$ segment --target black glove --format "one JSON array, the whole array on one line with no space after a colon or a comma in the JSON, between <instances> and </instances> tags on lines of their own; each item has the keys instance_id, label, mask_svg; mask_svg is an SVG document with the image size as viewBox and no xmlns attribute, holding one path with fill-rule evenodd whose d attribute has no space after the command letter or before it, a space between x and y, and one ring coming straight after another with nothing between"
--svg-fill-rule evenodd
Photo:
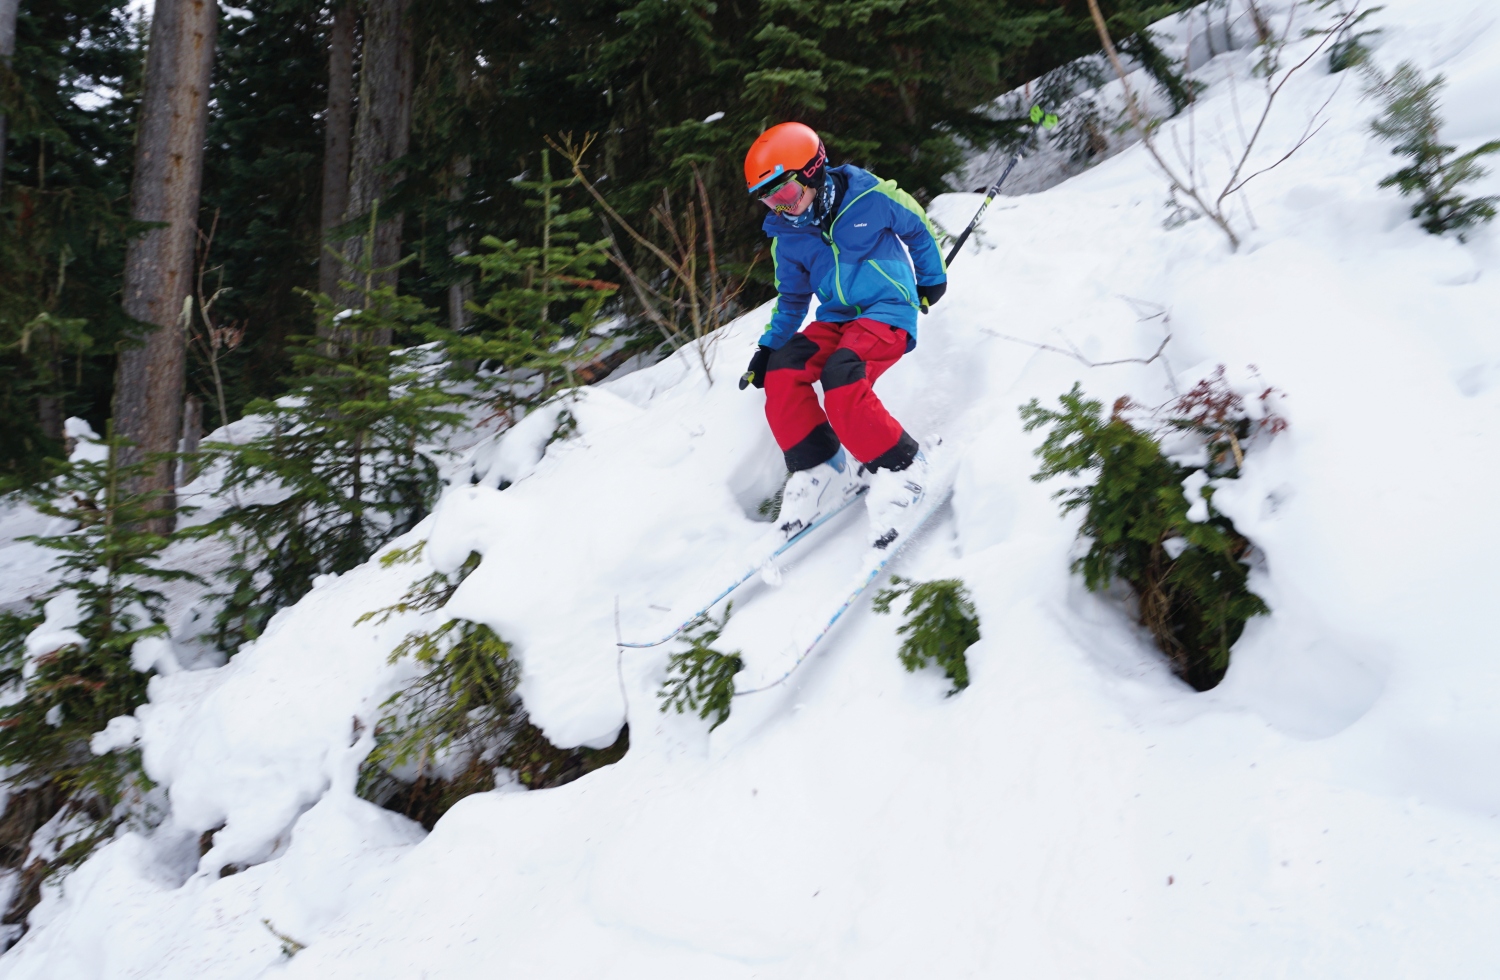
<instances>
[{"instance_id":1,"label":"black glove","mask_svg":"<svg viewBox=\"0 0 1500 980\"><path fill-rule=\"evenodd\" d=\"M918 285L917 292L920 299L921 312L926 313L929 307L936 304L946 292L947 286L945 282L926 286Z\"/></svg>"},{"instance_id":2,"label":"black glove","mask_svg":"<svg viewBox=\"0 0 1500 980\"><path fill-rule=\"evenodd\" d=\"M747 370L739 381L739 389L742 390L752 384L759 389L763 388L769 360L773 348L758 346L757 350L750 361Z\"/></svg>"}]
</instances>

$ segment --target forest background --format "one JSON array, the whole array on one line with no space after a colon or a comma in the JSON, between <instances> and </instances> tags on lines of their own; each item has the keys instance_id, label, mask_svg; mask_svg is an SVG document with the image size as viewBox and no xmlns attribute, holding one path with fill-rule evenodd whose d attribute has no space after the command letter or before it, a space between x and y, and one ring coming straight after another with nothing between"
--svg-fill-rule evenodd
<instances>
[{"instance_id":1,"label":"forest background","mask_svg":"<svg viewBox=\"0 0 1500 980\"><path fill-rule=\"evenodd\" d=\"M1084 0L618 0L250 0L217 9L201 0L157 0L151 12L121 0L0 0L0 414L0 480L11 486L36 482L63 451L63 419L76 414L102 433L120 398L175 400L187 442L239 415L247 403L286 392L298 338L318 331L315 292L358 307L338 283L351 275L378 204L378 230L364 269L430 308L429 320L452 333L520 331L508 343L557 342L531 318L483 316L506 281L463 259L487 237L539 247L555 216L573 214L572 234L613 256L571 284L597 290L614 325L610 361L582 379L596 378L633 352L674 347L683 338L653 310L652 284L682 306L670 265L689 258L688 278L721 277L720 315L736 313L772 295L757 204L747 199L739 176L743 149L766 125L797 118L820 131L835 162L855 162L899 183L923 202L942 192L966 149L1013 144L1027 126L990 108L995 97L1099 47ZM211 69L196 229L188 229L192 281L169 283L160 262L127 264L127 247L161 228L131 189L141 160L171 152L165 127L140 128L153 22L207 38ZM1186 4L1120 0L1104 5L1114 29L1149 64L1153 48L1143 26ZM603 199L590 198L554 151L545 187L538 186L548 140L594 138L579 162ZM147 368L153 334L186 351L180 394ZM396 325L386 342L398 346L431 338ZM189 52L167 36L160 48L185 65ZM562 324L579 299L541 311ZM189 312L173 323L186 292Z\"/></svg>"}]
</instances>

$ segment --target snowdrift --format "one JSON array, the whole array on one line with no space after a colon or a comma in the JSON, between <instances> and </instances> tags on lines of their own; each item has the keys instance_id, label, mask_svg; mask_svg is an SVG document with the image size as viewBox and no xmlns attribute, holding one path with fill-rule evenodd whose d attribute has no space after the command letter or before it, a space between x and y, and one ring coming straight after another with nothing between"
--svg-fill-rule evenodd
<instances>
[{"instance_id":1,"label":"snowdrift","mask_svg":"<svg viewBox=\"0 0 1500 980\"><path fill-rule=\"evenodd\" d=\"M1379 179L1399 166L1365 129L1374 111L1355 76L1314 69L1289 85L1262 144L1274 160L1329 98L1330 126L1247 190L1247 244L1235 255L1206 219L1164 228L1166 186L1137 147L1045 193L1000 200L953 270L949 294L923 323L921 346L880 382L880 394L919 439L939 434L964 457L952 504L899 561L904 576L964 578L979 608L984 638L969 653L973 686L951 699L940 673L906 674L896 660L895 621L860 607L786 686L738 701L723 728L656 709L668 649L619 652L615 640L649 635L678 614L758 535L756 509L782 476L756 393L733 384L766 315L757 310L697 350L578 395L576 436L547 446L545 417L475 451L464 478L404 544L427 539L422 565L368 566L324 583L225 666L157 677L139 717L148 772L168 788L172 814L153 835L124 834L46 894L23 941L0 959L0 978L286 978L1193 977L1483 977L1500 961L1500 664L1493 627L1500 517L1490 500L1500 426L1500 256L1493 227L1461 243L1424 234ZM1079 379L1092 397L1162 402L1222 364L1282 389L1290 428L1248 459L1244 477L1214 499L1259 547L1252 585L1274 612L1250 623L1222 686L1200 695L1176 680L1118 602L1089 594L1068 571L1077 527L1030 477L1038 435L1022 433L1016 406L1053 399ZM444 612L488 623L515 646L531 716L558 745L608 745L628 720L632 747L623 761L553 791L480 793L461 802L431 832L356 798L353 783L382 700L411 676L385 656L421 615L353 625L433 567L454 568L474 550L484 559ZM1445 137L1466 147L1500 134L1500 10L1476 0L1390 0L1372 43L1381 66L1407 59L1447 75ZM834 604L863 543L859 507L785 566L783 583L744 589L721 645L742 651L750 681L774 672L800 628ZM1206 157L1234 128L1232 97L1254 101L1250 50L1209 63L1196 122ZM959 193L934 202L933 218L957 232L980 199ZM5 552L7 575L22 574L24 553Z\"/></svg>"}]
</instances>

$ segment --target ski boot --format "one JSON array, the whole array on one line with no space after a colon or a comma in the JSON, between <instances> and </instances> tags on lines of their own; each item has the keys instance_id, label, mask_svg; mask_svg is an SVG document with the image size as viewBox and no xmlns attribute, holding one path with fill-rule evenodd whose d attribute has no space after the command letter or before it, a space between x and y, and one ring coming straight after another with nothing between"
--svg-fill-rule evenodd
<instances>
[{"instance_id":1,"label":"ski boot","mask_svg":"<svg viewBox=\"0 0 1500 980\"><path fill-rule=\"evenodd\" d=\"M795 472L789 478L783 490L781 506L776 521L777 528L789 539L861 492L868 485L869 475L862 465L849 458L842 447L828 461L808 469Z\"/></svg>"},{"instance_id":2,"label":"ski boot","mask_svg":"<svg viewBox=\"0 0 1500 980\"><path fill-rule=\"evenodd\" d=\"M904 526L910 522L925 497L929 473L928 459L919 449L908 466L898 471L883 469L873 475L866 503L870 521L869 541L872 547L882 550L895 541Z\"/></svg>"}]
</instances>

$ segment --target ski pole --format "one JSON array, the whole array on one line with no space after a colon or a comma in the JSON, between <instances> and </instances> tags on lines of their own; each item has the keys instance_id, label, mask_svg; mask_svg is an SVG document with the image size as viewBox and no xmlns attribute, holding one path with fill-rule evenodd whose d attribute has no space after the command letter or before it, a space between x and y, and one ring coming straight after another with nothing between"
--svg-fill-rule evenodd
<instances>
[{"instance_id":1,"label":"ski pole","mask_svg":"<svg viewBox=\"0 0 1500 980\"><path fill-rule=\"evenodd\" d=\"M999 192L1004 182L1021 159L1022 151L1018 149L1000 176L988 189L981 205L974 217L957 239L945 260L945 267L951 265L992 202ZM1049 131L1058 125L1058 116L1044 112L1040 106L1033 106L1030 113L1030 118L1034 126L1038 124Z\"/></svg>"}]
</instances>

